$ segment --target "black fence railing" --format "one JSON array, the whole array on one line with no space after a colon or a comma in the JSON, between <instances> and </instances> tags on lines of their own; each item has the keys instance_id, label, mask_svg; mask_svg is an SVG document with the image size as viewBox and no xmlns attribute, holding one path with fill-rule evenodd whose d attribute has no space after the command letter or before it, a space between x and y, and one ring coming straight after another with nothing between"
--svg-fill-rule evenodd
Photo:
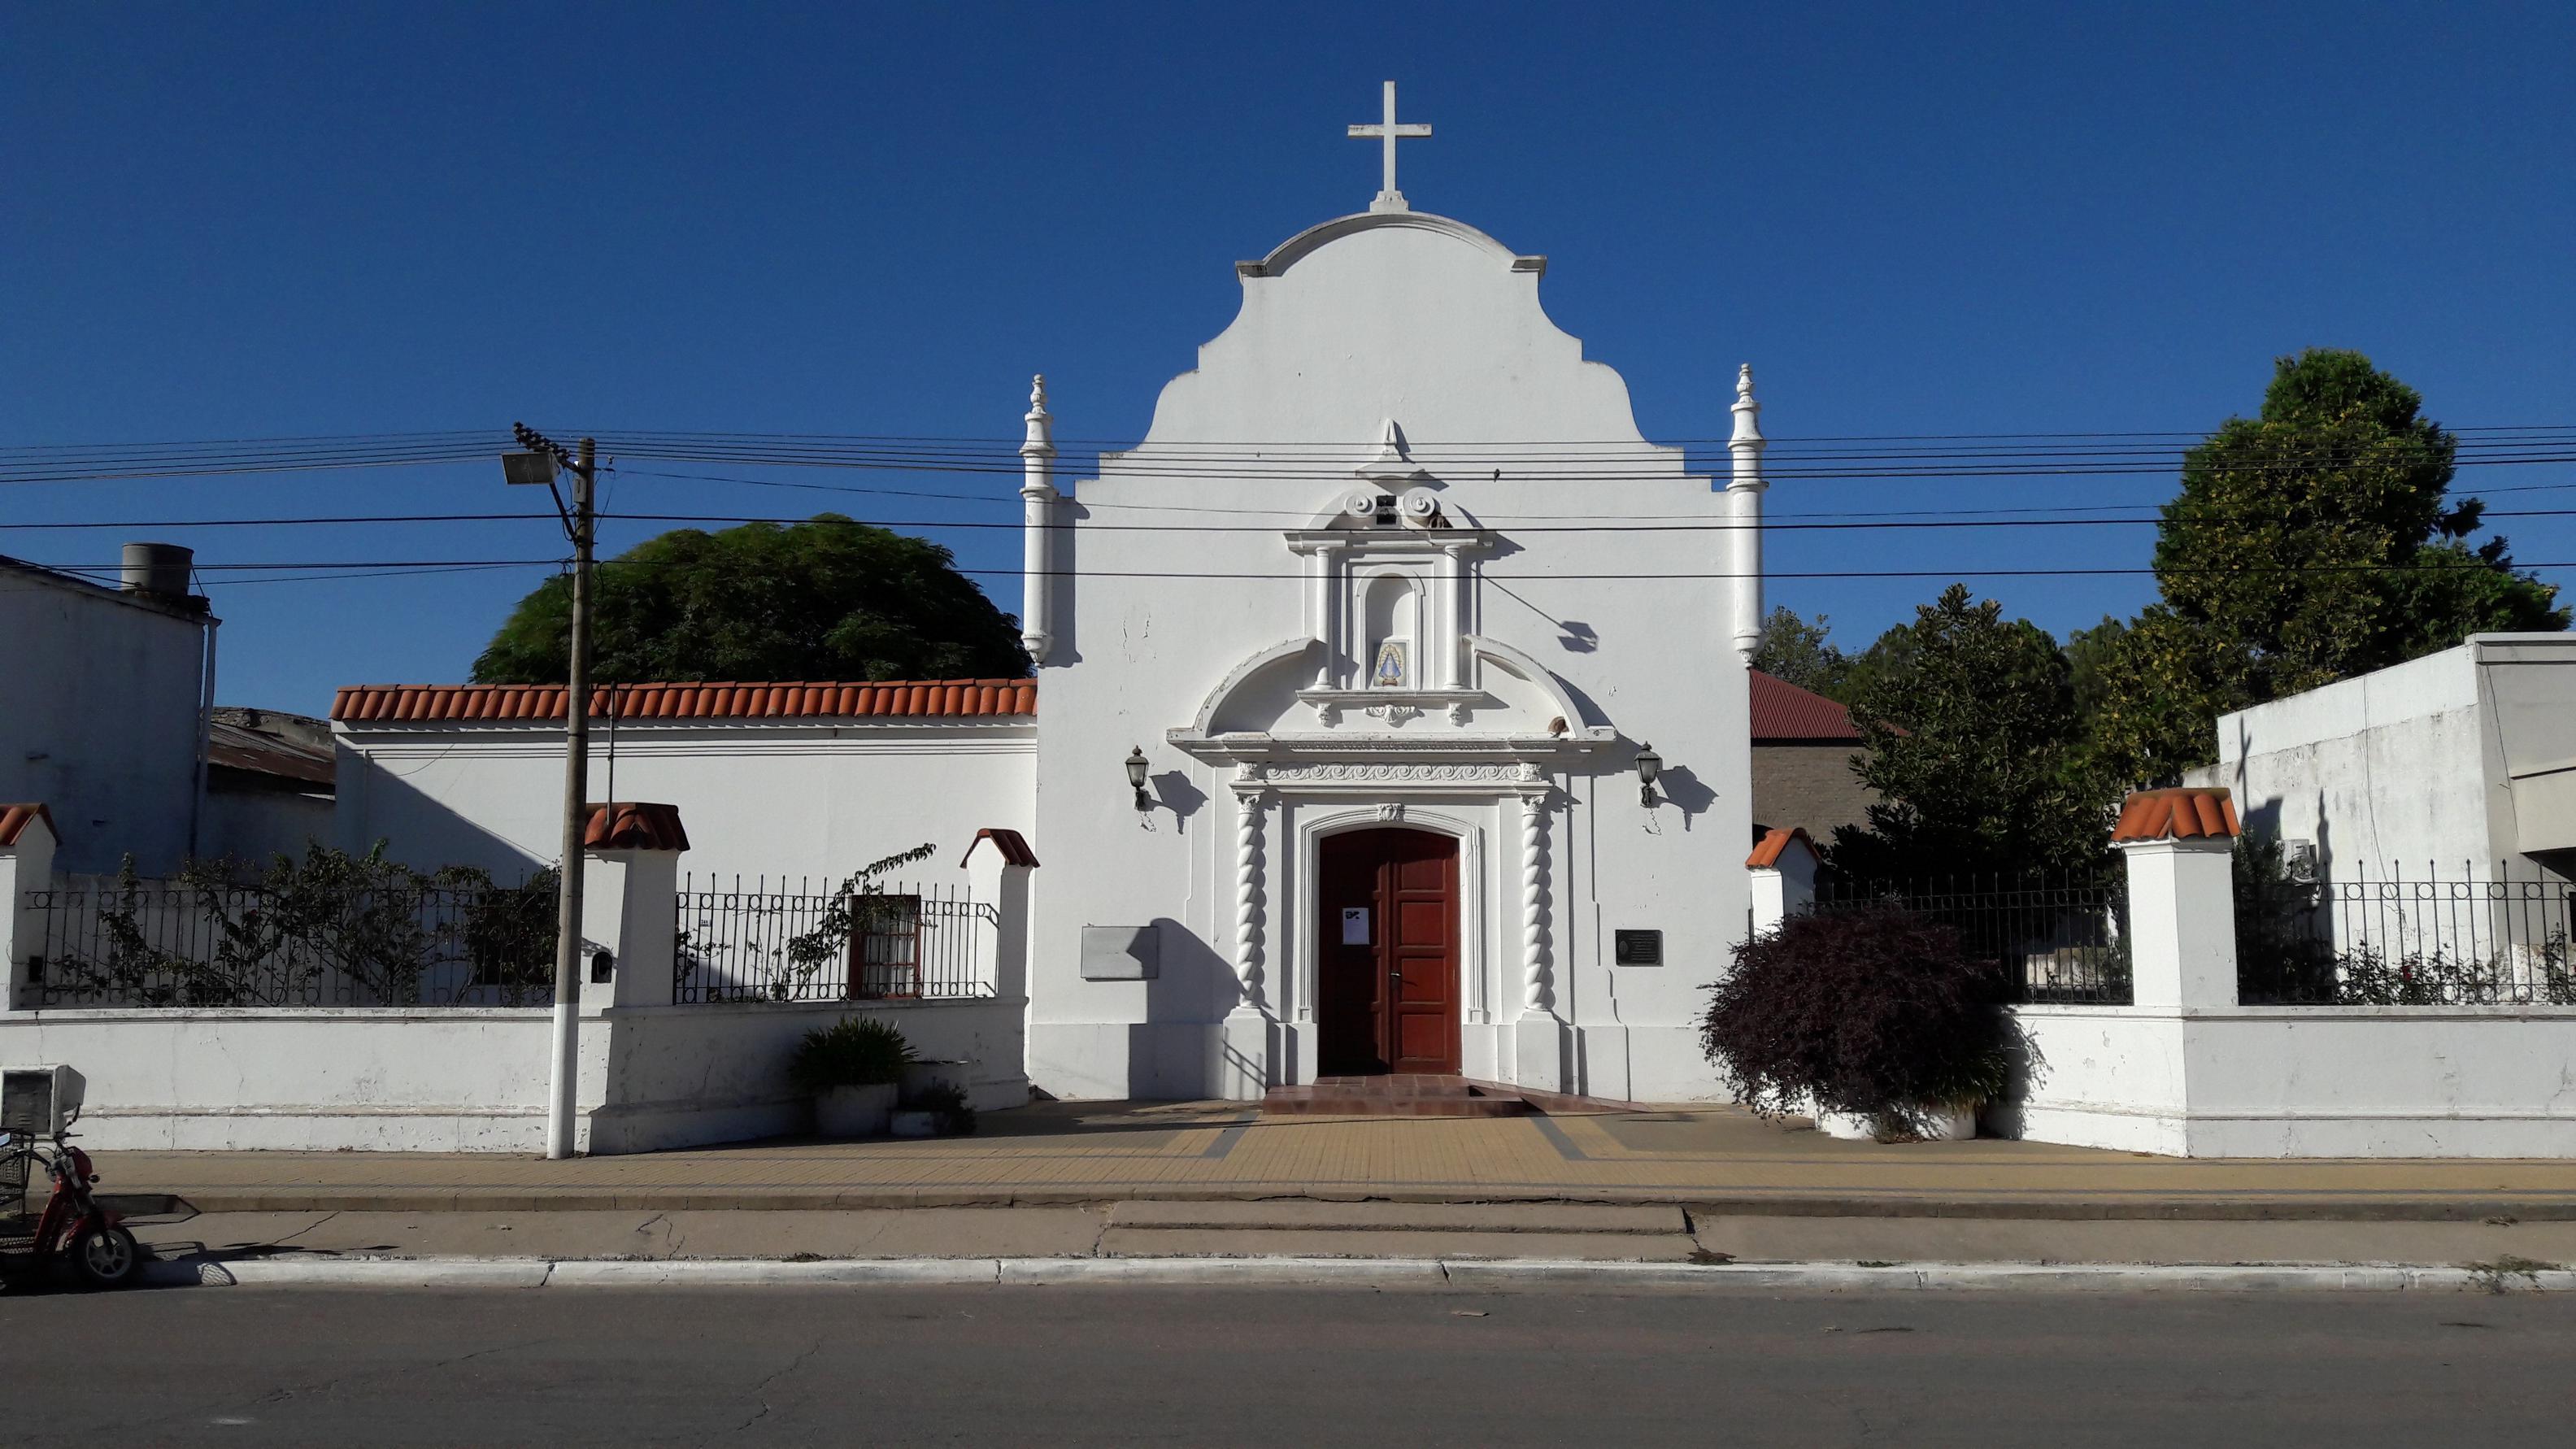
<instances>
[{"instance_id":1,"label":"black fence railing","mask_svg":"<svg viewBox=\"0 0 2576 1449\"><path fill-rule=\"evenodd\" d=\"M20 1006L290 1007L543 1006L552 1002L557 900L551 879L523 886L389 888L332 893L152 880L99 880L27 892L23 904L42 918L43 944L22 975Z\"/></svg>"},{"instance_id":2,"label":"black fence railing","mask_svg":"<svg viewBox=\"0 0 2576 1449\"><path fill-rule=\"evenodd\" d=\"M672 998L675 1004L981 997L994 995L996 986L984 964L983 933L994 927L996 909L956 888L890 885L881 893L852 895L802 882L736 879L727 890L687 879L677 901L678 940Z\"/></svg>"},{"instance_id":3,"label":"black fence railing","mask_svg":"<svg viewBox=\"0 0 2576 1449\"><path fill-rule=\"evenodd\" d=\"M2118 875L2038 874L2017 876L1966 876L1897 881L1824 879L1816 887L1814 910L1825 913L1892 904L1954 929L1969 957L1994 962L2007 998L2021 1003L2128 1004L2133 999L2125 897Z\"/></svg>"},{"instance_id":4,"label":"black fence railing","mask_svg":"<svg viewBox=\"0 0 2576 1449\"><path fill-rule=\"evenodd\" d=\"M2507 864L2489 874L2468 866L2447 880L2429 869L2423 878L2349 878L2316 882L2290 900L2287 921L2247 921L2244 903L2239 902L2239 998L2249 1004L2318 1005L2576 1005L2576 956L2571 956L2571 926L2576 926L2576 883L2533 875L2531 867Z\"/></svg>"}]
</instances>

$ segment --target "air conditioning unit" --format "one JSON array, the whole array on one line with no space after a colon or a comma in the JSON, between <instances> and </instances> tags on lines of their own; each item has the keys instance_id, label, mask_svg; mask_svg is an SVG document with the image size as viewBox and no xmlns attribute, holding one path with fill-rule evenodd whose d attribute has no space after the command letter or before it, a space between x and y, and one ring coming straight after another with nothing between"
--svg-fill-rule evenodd
<instances>
[{"instance_id":1,"label":"air conditioning unit","mask_svg":"<svg viewBox=\"0 0 2576 1449\"><path fill-rule=\"evenodd\" d=\"M86 1085L81 1073L67 1065L0 1069L0 1131L13 1135L47 1138L69 1127L81 1111Z\"/></svg>"}]
</instances>

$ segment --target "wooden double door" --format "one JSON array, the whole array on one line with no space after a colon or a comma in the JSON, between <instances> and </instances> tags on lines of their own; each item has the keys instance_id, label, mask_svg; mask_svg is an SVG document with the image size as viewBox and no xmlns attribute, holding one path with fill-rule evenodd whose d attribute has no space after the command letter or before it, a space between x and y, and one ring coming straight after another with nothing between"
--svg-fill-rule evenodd
<instances>
[{"instance_id":1,"label":"wooden double door","mask_svg":"<svg viewBox=\"0 0 2576 1449\"><path fill-rule=\"evenodd\" d=\"M1456 1074L1460 1069L1458 843L1452 836L1388 827L1329 836L1320 841L1318 879L1318 1072L1325 1076L1413 1073Z\"/></svg>"}]
</instances>

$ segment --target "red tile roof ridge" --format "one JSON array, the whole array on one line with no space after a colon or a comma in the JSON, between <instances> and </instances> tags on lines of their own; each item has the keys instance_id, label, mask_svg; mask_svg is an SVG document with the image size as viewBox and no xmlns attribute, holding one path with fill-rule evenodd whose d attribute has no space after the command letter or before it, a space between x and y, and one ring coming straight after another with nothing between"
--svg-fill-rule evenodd
<instances>
[{"instance_id":1,"label":"red tile roof ridge","mask_svg":"<svg viewBox=\"0 0 2576 1449\"><path fill-rule=\"evenodd\" d=\"M1811 858L1821 859L1811 836L1803 827L1775 828L1769 830L1756 846L1745 862L1748 868L1777 868L1787 849L1793 842L1803 845Z\"/></svg>"},{"instance_id":2,"label":"red tile roof ridge","mask_svg":"<svg viewBox=\"0 0 2576 1449\"><path fill-rule=\"evenodd\" d=\"M974 678L930 681L685 681L602 684L594 687L589 705L592 718L706 719L880 717L1024 717L1036 714L1037 681L1027 678ZM492 719L562 719L566 686L559 684L502 684L422 685L348 685L337 690L329 718L343 722L429 722Z\"/></svg>"},{"instance_id":3,"label":"red tile roof ridge","mask_svg":"<svg viewBox=\"0 0 2576 1449\"><path fill-rule=\"evenodd\" d=\"M2125 799L2112 834L2114 844L2166 840L2237 837L2242 831L2227 787L2172 787L2134 792Z\"/></svg>"},{"instance_id":4,"label":"red tile roof ridge","mask_svg":"<svg viewBox=\"0 0 2576 1449\"><path fill-rule=\"evenodd\" d=\"M36 802L0 804L0 849L18 845L28 824L37 820L43 821L49 833L59 842L60 836L47 804Z\"/></svg>"}]
</instances>

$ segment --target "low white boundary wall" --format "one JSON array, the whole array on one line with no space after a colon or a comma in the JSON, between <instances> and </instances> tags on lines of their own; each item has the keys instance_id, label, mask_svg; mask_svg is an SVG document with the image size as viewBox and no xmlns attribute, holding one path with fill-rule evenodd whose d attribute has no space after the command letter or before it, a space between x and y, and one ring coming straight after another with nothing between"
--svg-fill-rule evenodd
<instances>
[{"instance_id":1,"label":"low white boundary wall","mask_svg":"<svg viewBox=\"0 0 2576 1449\"><path fill-rule=\"evenodd\" d=\"M2017 1101L1988 1109L1985 1124L2000 1136L2198 1157L2576 1157L2576 1007L2241 1007L2194 1009L2030 1006L2012 1013L2034 1049L2029 1080Z\"/></svg>"},{"instance_id":2,"label":"low white boundary wall","mask_svg":"<svg viewBox=\"0 0 2576 1449\"><path fill-rule=\"evenodd\" d=\"M243 1149L539 1152L543 1149L550 1013L546 1008L447 1008L432 1010L252 1009L70 1009L0 1014L0 1060L15 1064L70 1063L86 1077L85 1145L101 1149ZM802 1033L848 1015L882 1016L897 1025L924 1059L963 1063L935 1073L957 1083L980 1110L1025 1105L1029 1095L1021 1066L1022 998L613 1008L583 1013L580 1149L598 1154L636 1152L808 1131L810 1104L788 1087L784 1066Z\"/></svg>"}]
</instances>

